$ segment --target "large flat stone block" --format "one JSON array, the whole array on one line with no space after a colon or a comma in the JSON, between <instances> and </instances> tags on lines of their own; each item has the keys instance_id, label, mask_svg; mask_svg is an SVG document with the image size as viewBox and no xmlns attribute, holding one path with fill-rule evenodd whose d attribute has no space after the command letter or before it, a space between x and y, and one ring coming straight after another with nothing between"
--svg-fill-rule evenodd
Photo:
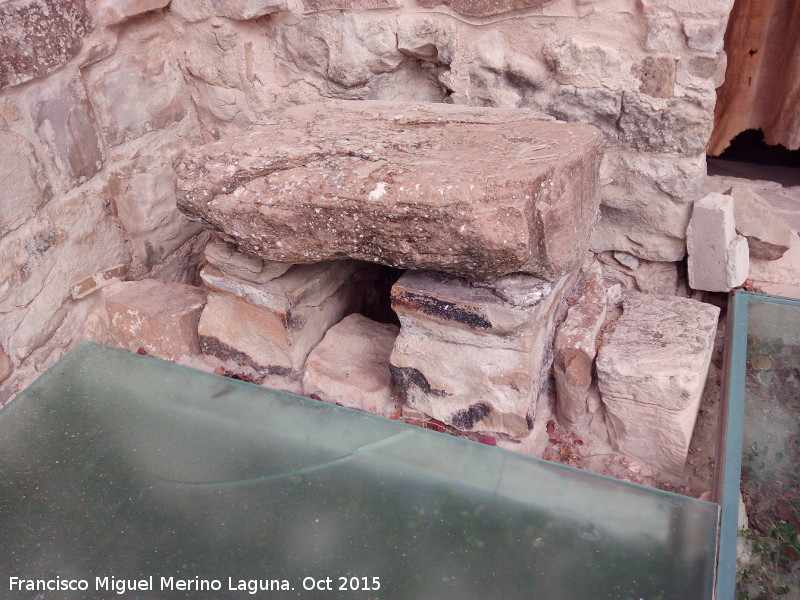
<instances>
[{"instance_id":1,"label":"large flat stone block","mask_svg":"<svg viewBox=\"0 0 800 600\"><path fill-rule=\"evenodd\" d=\"M624 301L623 314L606 337L597 355L596 365L599 387L606 412L612 444L620 451L669 472L680 474L685 463L710 362L719 312L717 307L685 298L632 294Z\"/></svg>"},{"instance_id":2,"label":"large flat stone block","mask_svg":"<svg viewBox=\"0 0 800 600\"><path fill-rule=\"evenodd\" d=\"M555 316L559 302L572 276L568 275L553 284L528 276L513 276L493 282L490 287L473 286L465 280L442 274L408 272L392 287L392 306L401 320L401 330L390 359L394 375L404 392L406 401L411 407L461 430L495 432L514 437L526 436L533 425L536 403L543 379L549 366L546 357L552 343Z\"/></svg>"},{"instance_id":3,"label":"large flat stone block","mask_svg":"<svg viewBox=\"0 0 800 600\"><path fill-rule=\"evenodd\" d=\"M402 268L443 271L472 280L484 280L520 271L553 281L574 267L584 256L590 229L598 207L598 172L602 141L600 133L590 125L557 123L529 110L488 109L436 104L339 102L295 107L272 118L270 124L248 133L209 144L187 156L179 173L178 206L184 213L235 240L244 251L271 261L309 263L350 257Z\"/></svg>"}]
</instances>

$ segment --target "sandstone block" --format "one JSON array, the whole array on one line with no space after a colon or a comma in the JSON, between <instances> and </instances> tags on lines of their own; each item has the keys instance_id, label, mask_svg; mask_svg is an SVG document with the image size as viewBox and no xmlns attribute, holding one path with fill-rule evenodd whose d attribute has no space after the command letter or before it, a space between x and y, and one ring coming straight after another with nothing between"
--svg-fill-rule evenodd
<instances>
[{"instance_id":1,"label":"sandstone block","mask_svg":"<svg viewBox=\"0 0 800 600\"><path fill-rule=\"evenodd\" d=\"M776 260L782 257L789 248L791 243L791 231L766 201L746 184L736 184L726 193L733 197L734 206L735 226L737 233L747 238L749 253L752 258L768 260Z\"/></svg>"},{"instance_id":2,"label":"sandstone block","mask_svg":"<svg viewBox=\"0 0 800 600\"><path fill-rule=\"evenodd\" d=\"M582 261L598 201L597 171L602 141L599 132L590 126L538 120L538 114L527 110L491 110L442 104L336 103L295 107L275 117L271 125L236 138L212 143L187 156L180 175L178 207L186 214L234 240L245 252L273 261L307 263L346 257L413 269L434 269L477 280L523 271L553 281Z\"/></svg>"},{"instance_id":3,"label":"sandstone block","mask_svg":"<svg viewBox=\"0 0 800 600\"><path fill-rule=\"evenodd\" d=\"M171 0L170 9L188 21L193 22L212 17L222 17L239 20L247 20L256 18L279 11L288 9L287 0Z\"/></svg>"},{"instance_id":4,"label":"sandstone block","mask_svg":"<svg viewBox=\"0 0 800 600\"><path fill-rule=\"evenodd\" d=\"M38 164L32 146L23 138L9 131L0 131L0 236L19 226L32 216L49 195L47 182Z\"/></svg>"},{"instance_id":5,"label":"sandstone block","mask_svg":"<svg viewBox=\"0 0 800 600\"><path fill-rule=\"evenodd\" d=\"M111 60L92 66L85 74L86 84L103 136L109 145L114 146L139 137L146 133L179 121L185 117L188 101L183 76L177 66L171 62L164 47L154 43L144 44L141 54L124 56L117 55Z\"/></svg>"},{"instance_id":6,"label":"sandstone block","mask_svg":"<svg viewBox=\"0 0 800 600\"><path fill-rule=\"evenodd\" d=\"M380 323L371 320L359 314L351 314L329 329L322 340L311 352L306 363L303 383L304 395L313 395L324 401L388 417L394 410L393 394L394 386L389 366L389 357L399 330L396 325Z\"/></svg>"},{"instance_id":7,"label":"sandstone block","mask_svg":"<svg viewBox=\"0 0 800 600\"><path fill-rule=\"evenodd\" d=\"M170 0L98 0L96 7L97 20L99 24L106 26L114 25L122 22L132 17L165 7L169 4Z\"/></svg>"},{"instance_id":8,"label":"sandstone block","mask_svg":"<svg viewBox=\"0 0 800 600\"><path fill-rule=\"evenodd\" d=\"M401 330L390 359L392 371L401 388L410 407L462 430L495 432L515 437L526 436L533 425L539 393L549 367L546 357L552 342L555 316L564 292L572 278L568 275L553 283L519 275L502 278L489 284L473 285L465 280L442 274L409 271L392 287L392 307L401 319Z\"/></svg>"},{"instance_id":9,"label":"sandstone block","mask_svg":"<svg viewBox=\"0 0 800 600\"><path fill-rule=\"evenodd\" d=\"M87 97L83 83L77 72L68 71L51 77L43 84L30 88L28 92L28 102L35 125L37 134L42 142L51 152L58 168L75 182L83 182L95 175L102 167L103 161L102 144L95 124L93 111Z\"/></svg>"},{"instance_id":10,"label":"sandstone block","mask_svg":"<svg viewBox=\"0 0 800 600\"><path fill-rule=\"evenodd\" d=\"M557 395L557 413L559 421L566 428L578 423L589 412L586 400L592 381L594 360L597 352L597 336L604 322L607 310L607 302L606 291L602 272L597 264L584 273L581 289L581 294L576 304L569 309L566 320L558 329L554 341L554 371Z\"/></svg>"},{"instance_id":11,"label":"sandstone block","mask_svg":"<svg viewBox=\"0 0 800 600\"><path fill-rule=\"evenodd\" d=\"M648 56L632 68L633 74L641 80L640 91L648 95L658 98L669 98L673 96L677 72L677 59L666 56Z\"/></svg>"},{"instance_id":12,"label":"sandstone block","mask_svg":"<svg viewBox=\"0 0 800 600\"><path fill-rule=\"evenodd\" d=\"M346 283L359 266L350 260L308 265L295 265L281 276L264 283L254 283L226 274L211 266L205 267L200 274L209 291L208 302L199 322L200 341L204 353L251 369L260 377L275 375L299 378L309 353L320 341L330 327L351 311L354 299Z\"/></svg>"},{"instance_id":13,"label":"sandstone block","mask_svg":"<svg viewBox=\"0 0 800 600\"><path fill-rule=\"evenodd\" d=\"M625 300L623 314L606 337L597 354L596 366L601 397L604 404L612 443L617 450L672 473L682 473L699 407L713 348L719 308L686 298L664 298L633 293Z\"/></svg>"},{"instance_id":14,"label":"sandstone block","mask_svg":"<svg viewBox=\"0 0 800 600\"><path fill-rule=\"evenodd\" d=\"M199 354L200 349L197 328L201 312L206 301L205 290L183 284L158 282L150 278L138 281L117 283L104 290L105 305L109 320L109 331L121 346L131 351L142 349L148 354L165 360L174 361L184 355Z\"/></svg>"},{"instance_id":15,"label":"sandstone block","mask_svg":"<svg viewBox=\"0 0 800 600\"><path fill-rule=\"evenodd\" d=\"M92 28L91 19L84 0L7 0L0 4L0 46L2 53L0 64L0 88L17 85L52 72L80 52L83 38Z\"/></svg>"},{"instance_id":16,"label":"sandstone block","mask_svg":"<svg viewBox=\"0 0 800 600\"><path fill-rule=\"evenodd\" d=\"M263 261L259 258L242 253L233 244L218 239L208 243L205 248L205 257L208 262L224 272L244 280L256 283L264 283L282 275L294 265L290 263L268 262Z\"/></svg>"},{"instance_id":17,"label":"sandstone block","mask_svg":"<svg viewBox=\"0 0 800 600\"><path fill-rule=\"evenodd\" d=\"M733 199L729 196L713 192L696 201L687 231L688 269L690 288L710 291L727 291L743 283L747 277L749 258L746 239L736 234L735 228Z\"/></svg>"},{"instance_id":18,"label":"sandstone block","mask_svg":"<svg viewBox=\"0 0 800 600\"><path fill-rule=\"evenodd\" d=\"M536 7L546 4L551 0L418 0L418 4L423 7L429 8L444 5L450 8L457 13L467 16L476 17L485 17L512 11L517 10Z\"/></svg>"}]
</instances>

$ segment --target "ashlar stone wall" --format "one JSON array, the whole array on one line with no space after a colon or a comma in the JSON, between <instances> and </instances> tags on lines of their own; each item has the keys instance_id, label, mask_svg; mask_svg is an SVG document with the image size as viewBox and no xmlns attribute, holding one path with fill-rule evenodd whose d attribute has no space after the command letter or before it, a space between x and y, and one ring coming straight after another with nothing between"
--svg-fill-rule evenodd
<instances>
[{"instance_id":1,"label":"ashlar stone wall","mask_svg":"<svg viewBox=\"0 0 800 600\"><path fill-rule=\"evenodd\" d=\"M603 204L589 244L594 251L620 250L648 260L675 261L684 257L686 225L705 176L704 152L713 122L715 92L726 69L722 38L733 0L171 0L0 0L0 403L4 403L80 338L105 341L106 325L97 289L114 281L153 278L168 282L197 282L198 259L207 235L175 210L175 171L187 149L256 123L268 122L272 113L289 105L337 99L415 100L498 107L530 107L567 121L590 122L601 129L607 146L601 169Z\"/></svg>"}]
</instances>

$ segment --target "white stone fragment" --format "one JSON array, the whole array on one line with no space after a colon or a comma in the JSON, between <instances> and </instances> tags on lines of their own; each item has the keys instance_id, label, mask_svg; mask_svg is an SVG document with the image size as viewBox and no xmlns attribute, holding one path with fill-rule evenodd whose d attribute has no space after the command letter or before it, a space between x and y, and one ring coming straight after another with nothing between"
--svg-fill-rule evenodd
<instances>
[{"instance_id":1,"label":"white stone fragment","mask_svg":"<svg viewBox=\"0 0 800 600\"><path fill-rule=\"evenodd\" d=\"M736 234L735 227L733 197L713 192L695 202L687 233L688 271L690 288L708 291L726 292L744 282L746 278L749 264L749 254L746 238Z\"/></svg>"}]
</instances>

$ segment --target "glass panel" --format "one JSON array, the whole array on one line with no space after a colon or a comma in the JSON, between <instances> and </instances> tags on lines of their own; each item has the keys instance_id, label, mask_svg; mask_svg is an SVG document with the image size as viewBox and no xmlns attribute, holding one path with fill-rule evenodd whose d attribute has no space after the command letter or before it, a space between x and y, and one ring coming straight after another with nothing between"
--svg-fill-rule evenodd
<instances>
[{"instance_id":1,"label":"glass panel","mask_svg":"<svg viewBox=\"0 0 800 600\"><path fill-rule=\"evenodd\" d=\"M757 598L766 590L769 597L790 594L800 598L800 302L753 295L748 297L748 322L743 445L742 450L741 489L748 515L753 551L758 561L739 582L738 590L740 598Z\"/></svg>"},{"instance_id":2,"label":"glass panel","mask_svg":"<svg viewBox=\"0 0 800 600\"><path fill-rule=\"evenodd\" d=\"M132 598L252 598L248 591L226 591L240 580L285 580L293 590L261 595L277 598L372 598L419 600L554 599L706 599L712 596L718 505L602 477L407 425L84 342L66 356L0 413L0 591L8 594L9 577L88 580L89 592L58 592L58 598L116 597L97 588L95 577L152 578L153 590L125 594ZM199 582L219 579L221 591L195 593L161 589L169 577ZM333 591L304 591L304 578L316 580ZM372 591L339 592L342 576L348 586ZM37 592L14 592L9 598L38 598Z\"/></svg>"}]
</instances>

